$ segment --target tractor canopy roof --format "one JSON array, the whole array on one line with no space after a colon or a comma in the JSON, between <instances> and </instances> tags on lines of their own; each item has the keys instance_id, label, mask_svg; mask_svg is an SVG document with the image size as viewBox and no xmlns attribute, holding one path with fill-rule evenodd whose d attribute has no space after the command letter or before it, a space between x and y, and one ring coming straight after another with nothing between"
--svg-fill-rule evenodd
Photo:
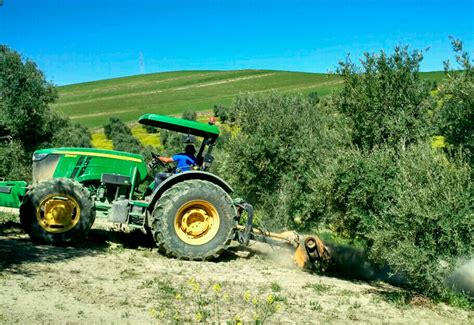
<instances>
[{"instance_id":1,"label":"tractor canopy roof","mask_svg":"<svg viewBox=\"0 0 474 325\"><path fill-rule=\"evenodd\" d=\"M206 138L217 138L219 134L219 129L214 125L207 124L189 120L169 116L154 114L144 114L138 119L139 123L178 132Z\"/></svg>"}]
</instances>

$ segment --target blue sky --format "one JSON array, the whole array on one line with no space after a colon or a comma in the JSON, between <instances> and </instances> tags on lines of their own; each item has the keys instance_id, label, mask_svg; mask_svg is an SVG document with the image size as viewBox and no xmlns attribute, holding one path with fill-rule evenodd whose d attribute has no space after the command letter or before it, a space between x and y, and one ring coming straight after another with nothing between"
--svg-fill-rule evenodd
<instances>
[{"instance_id":1,"label":"blue sky","mask_svg":"<svg viewBox=\"0 0 474 325\"><path fill-rule=\"evenodd\" d=\"M358 58L365 52L388 50L401 43L417 49L430 48L422 64L422 71L442 70L442 61L453 56L448 35L462 39L470 53L474 48L474 0L398 0L309 1L229 0L165 0L124 0L106 1L78 0L4 0L0 10L0 42L20 52L25 57L36 61L48 79L59 85L137 74L176 70L205 69L241 69L250 68L318 72L327 72L335 69L337 62L350 53L353 58Z\"/></svg>"}]
</instances>

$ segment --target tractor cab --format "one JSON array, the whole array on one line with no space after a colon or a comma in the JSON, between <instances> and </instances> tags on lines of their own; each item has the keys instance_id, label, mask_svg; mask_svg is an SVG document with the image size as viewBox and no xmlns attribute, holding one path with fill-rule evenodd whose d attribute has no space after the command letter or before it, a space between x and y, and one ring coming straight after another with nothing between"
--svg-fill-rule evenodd
<instances>
[{"instance_id":1,"label":"tractor cab","mask_svg":"<svg viewBox=\"0 0 474 325\"><path fill-rule=\"evenodd\" d=\"M193 137L199 137L203 138L201 145L196 154L197 164L196 169L203 171L207 171L210 167L213 161L212 151L217 139L219 135L219 130L214 124L206 124L194 121L174 117L155 114L143 114L138 121L142 124L181 133L185 136L183 143L193 143Z\"/></svg>"}]
</instances>

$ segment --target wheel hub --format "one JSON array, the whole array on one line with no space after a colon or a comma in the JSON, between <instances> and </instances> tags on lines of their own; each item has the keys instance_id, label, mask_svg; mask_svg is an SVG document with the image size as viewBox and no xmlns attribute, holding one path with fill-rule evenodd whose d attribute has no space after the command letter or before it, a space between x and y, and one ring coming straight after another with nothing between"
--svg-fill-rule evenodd
<instances>
[{"instance_id":1,"label":"wheel hub","mask_svg":"<svg viewBox=\"0 0 474 325\"><path fill-rule=\"evenodd\" d=\"M175 230L179 238L187 244L196 245L201 245L211 240L217 233L220 221L218 212L211 203L201 200L194 200L196 201L191 201L181 206L176 215L175 220Z\"/></svg>"},{"instance_id":2,"label":"wheel hub","mask_svg":"<svg viewBox=\"0 0 474 325\"><path fill-rule=\"evenodd\" d=\"M73 228L78 223L80 214L80 209L77 201L73 198L68 196L50 195L43 200L39 206L37 212L37 218L41 227L47 231L53 233L59 233L67 231Z\"/></svg>"},{"instance_id":3,"label":"wheel hub","mask_svg":"<svg viewBox=\"0 0 474 325\"><path fill-rule=\"evenodd\" d=\"M199 236L205 233L212 225L212 220L204 209L194 208L196 209L191 209L186 212L183 217L182 221L181 228L186 234L193 236Z\"/></svg>"}]
</instances>

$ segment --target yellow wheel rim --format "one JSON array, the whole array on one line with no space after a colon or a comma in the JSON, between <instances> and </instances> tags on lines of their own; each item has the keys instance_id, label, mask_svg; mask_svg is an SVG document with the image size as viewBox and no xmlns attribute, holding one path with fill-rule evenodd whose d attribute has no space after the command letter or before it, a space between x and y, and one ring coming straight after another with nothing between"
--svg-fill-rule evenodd
<instances>
[{"instance_id":1,"label":"yellow wheel rim","mask_svg":"<svg viewBox=\"0 0 474 325\"><path fill-rule=\"evenodd\" d=\"M220 218L215 206L205 200L193 200L181 206L176 214L174 226L176 234L184 242L191 245L202 245L213 239L217 234L220 224Z\"/></svg>"},{"instance_id":2,"label":"yellow wheel rim","mask_svg":"<svg viewBox=\"0 0 474 325\"><path fill-rule=\"evenodd\" d=\"M76 200L68 195L58 194L51 194L42 200L36 211L36 215L39 225L48 232L53 233L63 233L73 228L79 222L80 216L80 207Z\"/></svg>"}]
</instances>

